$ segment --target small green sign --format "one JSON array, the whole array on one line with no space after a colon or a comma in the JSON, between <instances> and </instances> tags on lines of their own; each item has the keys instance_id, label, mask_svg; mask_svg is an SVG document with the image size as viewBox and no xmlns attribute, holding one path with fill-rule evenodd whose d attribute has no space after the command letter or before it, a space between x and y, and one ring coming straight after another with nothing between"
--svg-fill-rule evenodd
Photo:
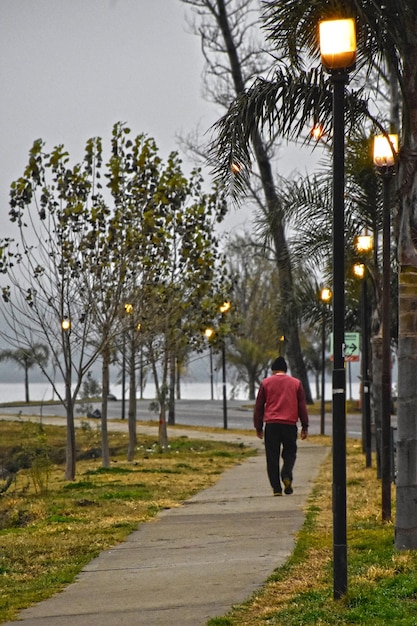
<instances>
[{"instance_id":1,"label":"small green sign","mask_svg":"<svg viewBox=\"0 0 417 626\"><path fill-rule=\"evenodd\" d=\"M360 351L360 334L356 332L349 332L344 334L345 352L345 361L355 362L359 361ZM330 338L330 344L331 360L333 360L333 333L331 333Z\"/></svg>"}]
</instances>

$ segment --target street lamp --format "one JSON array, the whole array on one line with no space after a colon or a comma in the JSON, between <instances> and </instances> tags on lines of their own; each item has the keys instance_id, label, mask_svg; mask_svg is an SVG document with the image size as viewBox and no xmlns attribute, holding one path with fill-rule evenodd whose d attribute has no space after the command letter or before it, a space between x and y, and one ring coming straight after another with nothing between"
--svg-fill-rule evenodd
<instances>
[{"instance_id":1,"label":"street lamp","mask_svg":"<svg viewBox=\"0 0 417 626\"><path fill-rule=\"evenodd\" d=\"M61 323L62 330L65 332L68 332L71 328L71 322L69 318L64 318Z\"/></svg>"},{"instance_id":2,"label":"street lamp","mask_svg":"<svg viewBox=\"0 0 417 626\"><path fill-rule=\"evenodd\" d=\"M121 419L124 420L125 418L125 412L126 390L126 329L124 329L123 332L122 360L122 404ZM132 303L124 303L124 310L127 315L129 315L133 313L134 308Z\"/></svg>"},{"instance_id":3,"label":"street lamp","mask_svg":"<svg viewBox=\"0 0 417 626\"><path fill-rule=\"evenodd\" d=\"M383 181L383 270L382 331L382 402L381 425L381 469L382 491L382 521L389 521L391 517L391 364L390 331L390 242L391 235L390 204L391 179L394 173L396 158L398 151L398 135L394 134L374 136L373 155L373 161Z\"/></svg>"},{"instance_id":4,"label":"street lamp","mask_svg":"<svg viewBox=\"0 0 417 626\"><path fill-rule=\"evenodd\" d=\"M227 399L226 376L226 362L225 345L225 341L224 334L222 334L222 376L223 398L223 417L224 429L228 429L227 412ZM225 301L219 308L223 319L225 315L231 308L231 302Z\"/></svg>"},{"instance_id":5,"label":"street lamp","mask_svg":"<svg viewBox=\"0 0 417 626\"><path fill-rule=\"evenodd\" d=\"M215 399L214 398L214 394L213 371L213 354L212 345L210 341L210 340L214 333L214 330L211 328L206 328L204 332L204 334L208 340L209 347L210 367L210 380L211 396L211 400Z\"/></svg>"},{"instance_id":6,"label":"street lamp","mask_svg":"<svg viewBox=\"0 0 417 626\"><path fill-rule=\"evenodd\" d=\"M319 295L320 300L322 303L322 349L321 362L322 366L321 379L321 411L320 430L320 434L325 435L325 354L326 332L326 308L332 297L332 293L330 289L326 287L321 287Z\"/></svg>"},{"instance_id":7,"label":"street lamp","mask_svg":"<svg viewBox=\"0 0 417 626\"><path fill-rule=\"evenodd\" d=\"M330 80L333 86L333 350L332 413L333 435L333 542L334 599L340 599L347 591L347 526L346 503L346 378L344 364L344 316L345 312L344 293L344 171L344 129L345 87L348 81L348 70L354 66L356 57L355 19L341 19L320 22L319 27L320 50L323 67L330 73Z\"/></svg>"},{"instance_id":8,"label":"street lamp","mask_svg":"<svg viewBox=\"0 0 417 626\"><path fill-rule=\"evenodd\" d=\"M367 273L366 267L364 263L356 263L353 268L355 276L362 281L361 296L361 318L362 340L361 376L362 386L362 418L363 450L365 453L366 467L371 467L372 463L372 445L370 395L369 356L369 335L368 312L368 289L366 277ZM367 235L359 235L356 240L355 245L357 252L367 254L373 249L373 241L371 236Z\"/></svg>"}]
</instances>

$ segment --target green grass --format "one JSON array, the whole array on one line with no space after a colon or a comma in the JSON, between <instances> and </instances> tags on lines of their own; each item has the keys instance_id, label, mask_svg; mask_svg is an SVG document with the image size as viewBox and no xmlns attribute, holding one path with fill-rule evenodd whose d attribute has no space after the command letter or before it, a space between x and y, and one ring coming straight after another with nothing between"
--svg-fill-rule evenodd
<instances>
[{"instance_id":1,"label":"green grass","mask_svg":"<svg viewBox=\"0 0 417 626\"><path fill-rule=\"evenodd\" d=\"M242 446L212 441L193 440L185 437L171 439L169 449L161 453L155 437L139 436L134 462L126 462L127 436L121 433L110 433L111 468L102 468L100 458L89 458L89 449L97 449L99 435L94 429L86 428L77 430L77 445L79 457L75 482L64 481L64 472L65 428L32 423L0 422L0 464L17 471L16 480L7 491L0 496L0 623L16 618L19 610L50 596L69 583L84 566L101 552L124 540L139 524L152 518L162 509L175 507L195 493L215 483L226 468L254 454L254 450ZM35 476L31 467L31 462L39 457L47 460Z\"/></svg>"},{"instance_id":2,"label":"green grass","mask_svg":"<svg viewBox=\"0 0 417 626\"><path fill-rule=\"evenodd\" d=\"M417 552L397 552L394 546L394 525L381 522L381 483L376 479L376 469L366 469L360 443L349 440L347 450L348 486L348 593L340 600L333 600L331 481L331 456L323 465L307 506L305 522L298 535L295 550L284 566L276 570L261 590L256 593L245 603L235 607L227 615L210 620L208 626L262 626L266 625L287 626L328 626L341 625L379 626L387 624L398 626L417 626Z\"/></svg>"}]
</instances>

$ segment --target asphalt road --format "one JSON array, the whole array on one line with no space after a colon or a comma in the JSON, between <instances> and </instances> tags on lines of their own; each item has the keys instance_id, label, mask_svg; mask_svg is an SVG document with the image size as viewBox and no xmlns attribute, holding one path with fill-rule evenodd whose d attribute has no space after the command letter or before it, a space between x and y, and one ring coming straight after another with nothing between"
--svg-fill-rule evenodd
<instances>
[{"instance_id":1,"label":"asphalt road","mask_svg":"<svg viewBox=\"0 0 417 626\"><path fill-rule=\"evenodd\" d=\"M179 425L216 427L224 429L224 417L223 402L218 400L177 400L175 407L175 423ZM252 412L253 403L237 400L227 400L227 428L234 429L253 429ZM22 405L18 407L0 407L0 414L7 415L32 415L37 417L48 416L58 416L65 417L65 408L61 405ZM154 421L158 418L150 408L151 400L137 400L137 421ZM361 438L361 417L360 413L347 415L347 436L353 438ZM122 401L108 401L108 418L112 420L122 419ZM311 415L310 420L309 434L320 434L320 415ZM325 423L325 434L332 435L332 414L326 414ZM128 408L126 403L125 411L126 421ZM100 408L100 404L96 403L93 408ZM80 414L76 413L76 417L86 417Z\"/></svg>"}]
</instances>

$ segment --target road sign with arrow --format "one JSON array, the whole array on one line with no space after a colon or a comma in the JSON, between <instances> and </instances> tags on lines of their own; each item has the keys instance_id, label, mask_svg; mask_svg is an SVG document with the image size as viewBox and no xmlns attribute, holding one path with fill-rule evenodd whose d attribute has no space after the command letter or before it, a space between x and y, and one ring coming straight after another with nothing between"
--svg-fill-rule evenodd
<instances>
[{"instance_id":1,"label":"road sign with arrow","mask_svg":"<svg viewBox=\"0 0 417 626\"><path fill-rule=\"evenodd\" d=\"M359 333L354 332L344 333L345 351L345 362L358 362L360 359L360 349L359 351L360 342ZM331 333L330 342L330 351L331 353L330 360L333 360L333 333Z\"/></svg>"}]
</instances>

